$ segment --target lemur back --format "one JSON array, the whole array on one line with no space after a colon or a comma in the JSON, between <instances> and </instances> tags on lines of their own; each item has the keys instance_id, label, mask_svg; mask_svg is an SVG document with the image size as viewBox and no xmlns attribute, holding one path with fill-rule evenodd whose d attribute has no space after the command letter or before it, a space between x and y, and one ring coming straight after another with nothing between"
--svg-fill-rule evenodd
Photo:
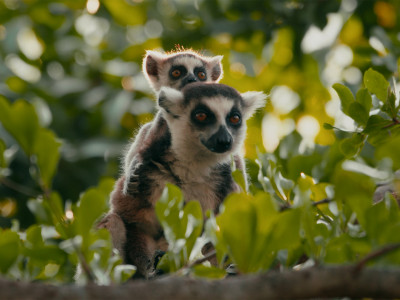
<instances>
[{"instance_id":1,"label":"lemur back","mask_svg":"<svg viewBox=\"0 0 400 300\"><path fill-rule=\"evenodd\" d=\"M231 175L231 155L242 147L246 131L246 121L256 109L264 105L265 95L257 92L249 92L241 95L234 89L222 84L193 83L184 87L182 91L165 87L161 88L158 99L160 129L156 136L144 141L144 146L139 148L130 165L129 175L118 180L111 198L111 210L98 225L110 230L114 245L124 257L124 261L137 266L136 276L146 278L152 275L154 253L158 250L166 251L168 246L165 241L162 229L156 217L154 207L162 192L166 183L173 183L181 188L186 201L193 200L199 201L204 211L211 210L217 212L220 204L229 193L240 190ZM118 193L125 184L126 195Z\"/></svg>"}]
</instances>

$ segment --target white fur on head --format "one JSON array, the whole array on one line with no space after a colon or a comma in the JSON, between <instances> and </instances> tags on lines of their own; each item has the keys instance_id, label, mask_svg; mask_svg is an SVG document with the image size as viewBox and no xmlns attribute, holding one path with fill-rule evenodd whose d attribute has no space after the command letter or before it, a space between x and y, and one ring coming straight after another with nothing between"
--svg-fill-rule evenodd
<instances>
[{"instance_id":1,"label":"white fur on head","mask_svg":"<svg viewBox=\"0 0 400 300\"><path fill-rule=\"evenodd\" d=\"M265 102L267 95L262 92L254 91L250 91L248 92L242 93L241 95L244 101L244 117L246 120L251 117L256 110L265 106Z\"/></svg>"},{"instance_id":2,"label":"white fur on head","mask_svg":"<svg viewBox=\"0 0 400 300\"><path fill-rule=\"evenodd\" d=\"M173 88L163 86L158 94L158 107L162 109L168 114L172 115L172 117L174 117L178 115L180 111L179 109L179 105L183 99L184 97L182 92Z\"/></svg>"}]
</instances>

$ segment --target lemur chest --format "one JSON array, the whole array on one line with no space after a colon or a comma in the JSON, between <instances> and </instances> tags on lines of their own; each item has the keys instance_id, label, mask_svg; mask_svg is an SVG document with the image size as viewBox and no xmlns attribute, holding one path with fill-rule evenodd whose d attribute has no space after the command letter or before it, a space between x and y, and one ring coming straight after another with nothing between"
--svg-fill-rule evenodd
<instances>
[{"instance_id":1,"label":"lemur chest","mask_svg":"<svg viewBox=\"0 0 400 300\"><path fill-rule=\"evenodd\" d=\"M219 175L211 171L196 172L185 168L181 168L179 167L165 169L164 167L157 169L159 170L152 175L153 179L157 184L158 188L154 190L153 196L151 202L155 203L161 195L163 189L167 183L171 183L177 185L182 191L185 201L190 201L192 200L199 201L204 213L208 210L215 210L222 200L219 192L219 186L221 183L221 179Z\"/></svg>"}]
</instances>

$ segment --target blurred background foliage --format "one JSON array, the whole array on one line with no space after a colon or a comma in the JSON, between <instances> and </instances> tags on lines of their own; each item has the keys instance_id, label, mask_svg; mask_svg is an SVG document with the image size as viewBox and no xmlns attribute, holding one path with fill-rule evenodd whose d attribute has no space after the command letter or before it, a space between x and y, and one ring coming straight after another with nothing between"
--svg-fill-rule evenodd
<instances>
[{"instance_id":1,"label":"blurred background foliage","mask_svg":"<svg viewBox=\"0 0 400 300\"><path fill-rule=\"evenodd\" d=\"M296 181L301 171L320 180L329 181L336 163L346 157L337 150L335 131L323 129L324 122L354 132L354 122L340 110L340 100L332 85L340 81L355 93L362 84L363 73L371 67L388 77L398 77L400 48L400 1L392 0L297 0L286 1L208 0L61 0L57 1L31 0L0 0L0 95L13 103L21 98L34 106L41 127L50 129L61 140L60 159L52 186L66 203L76 202L81 192L96 184L105 176L117 177L119 170L119 160L126 144L140 125L152 119L155 107L154 96L141 72L141 63L146 49L173 50L177 45L198 50L207 55L223 55L224 77L221 82L232 86L240 91L261 90L270 95L266 108L249 121L246 155L249 159L249 171L252 179L257 178L258 169L254 160L261 153L274 153L286 177ZM27 206L27 200L40 193L40 188L31 175L35 172L32 164L5 129L0 126L0 149L5 149L2 159L10 161L9 167L1 169L3 181L0 187L0 227L11 227L11 219L16 218L24 229L36 221ZM368 164L374 159L371 148L365 147L363 152ZM321 164L316 172L314 164Z\"/></svg>"}]
</instances>

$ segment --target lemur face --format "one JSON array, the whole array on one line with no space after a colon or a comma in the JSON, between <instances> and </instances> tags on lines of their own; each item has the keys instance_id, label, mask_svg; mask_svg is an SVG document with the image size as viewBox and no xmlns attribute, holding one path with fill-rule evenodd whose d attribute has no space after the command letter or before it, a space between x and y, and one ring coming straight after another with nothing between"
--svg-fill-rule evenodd
<instances>
[{"instance_id":1,"label":"lemur face","mask_svg":"<svg viewBox=\"0 0 400 300\"><path fill-rule=\"evenodd\" d=\"M191 153L200 157L209 156L225 156L237 152L242 145L246 134L246 121L253 113L258 108L264 106L265 94L258 92L249 92L241 95L233 88L221 84L193 83L185 87L182 92L164 87L160 91L158 103L169 126L172 138L172 147L178 152L187 153Z\"/></svg>"},{"instance_id":2,"label":"lemur face","mask_svg":"<svg viewBox=\"0 0 400 300\"><path fill-rule=\"evenodd\" d=\"M143 70L154 90L159 91L161 87L165 86L180 90L188 84L196 82L218 82L222 76L222 69L221 62L222 56L208 57L203 56L191 51L184 51L171 54L163 54L159 52L151 51L147 51L147 53L143 63Z\"/></svg>"}]
</instances>

